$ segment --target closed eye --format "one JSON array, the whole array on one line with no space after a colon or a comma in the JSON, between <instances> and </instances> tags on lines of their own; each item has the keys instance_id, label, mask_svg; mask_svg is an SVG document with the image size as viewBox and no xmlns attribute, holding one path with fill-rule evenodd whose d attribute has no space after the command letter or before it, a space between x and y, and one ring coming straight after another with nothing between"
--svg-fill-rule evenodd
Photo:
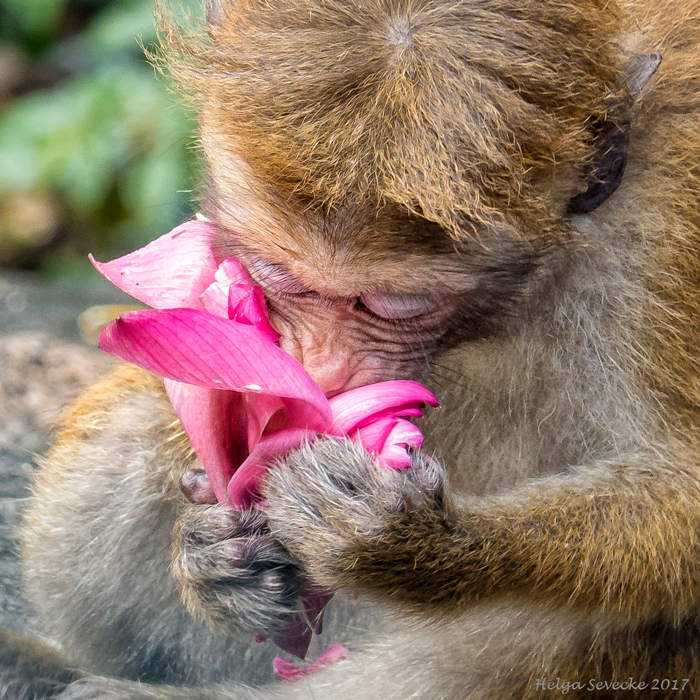
<instances>
[{"instance_id":1,"label":"closed eye","mask_svg":"<svg viewBox=\"0 0 700 700\"><path fill-rule=\"evenodd\" d=\"M359 296L358 300L360 306L365 308L377 317L387 320L399 320L410 319L425 315L435 310L439 304L435 296L428 294L388 293L378 294L366 293ZM273 296L279 299L289 296L291 298L296 295L318 295L314 291L289 273L282 265L266 261L260 258L255 257L248 261L247 268L253 279Z\"/></svg>"},{"instance_id":2,"label":"closed eye","mask_svg":"<svg viewBox=\"0 0 700 700\"><path fill-rule=\"evenodd\" d=\"M360 296L360 302L375 315L388 320L408 319L426 314L434 310L437 306L436 298L427 294L413 294L387 293L385 294L364 294Z\"/></svg>"}]
</instances>

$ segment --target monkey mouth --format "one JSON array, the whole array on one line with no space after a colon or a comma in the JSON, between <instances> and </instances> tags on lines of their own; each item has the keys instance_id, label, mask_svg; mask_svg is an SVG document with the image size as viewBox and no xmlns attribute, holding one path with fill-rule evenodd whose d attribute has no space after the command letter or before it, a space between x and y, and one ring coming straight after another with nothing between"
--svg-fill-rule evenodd
<instances>
[{"instance_id":1,"label":"monkey mouth","mask_svg":"<svg viewBox=\"0 0 700 700\"><path fill-rule=\"evenodd\" d=\"M93 262L103 276L153 309L126 312L103 329L99 343L102 350L163 377L169 398L210 480L219 503L250 507L261 500L259 484L271 463L317 433L350 438L372 454L379 465L398 470L410 466L409 448L421 448L422 433L408 418L421 416L423 405L438 406L435 396L419 383L408 380L395 380L360 386L328 399L299 362L277 345L279 334L270 326L264 296L241 263L230 258L218 264L211 249L212 228L207 222L193 221L181 226L141 249L109 263Z\"/></svg>"}]
</instances>

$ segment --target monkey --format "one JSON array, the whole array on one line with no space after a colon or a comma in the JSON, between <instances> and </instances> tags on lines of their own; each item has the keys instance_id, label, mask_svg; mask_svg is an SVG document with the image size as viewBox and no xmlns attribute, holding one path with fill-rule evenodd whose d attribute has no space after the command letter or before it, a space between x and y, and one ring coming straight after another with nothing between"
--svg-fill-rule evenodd
<instances>
[{"instance_id":1,"label":"monkey","mask_svg":"<svg viewBox=\"0 0 700 700\"><path fill-rule=\"evenodd\" d=\"M69 684L82 676L79 670L68 668L63 658L55 649L36 640L24 638L19 633L2 630L0 634L0 697L16 700L32 700L36 698L55 698Z\"/></svg>"},{"instance_id":2,"label":"monkey","mask_svg":"<svg viewBox=\"0 0 700 700\"><path fill-rule=\"evenodd\" d=\"M327 395L387 379L418 378L434 389L442 405L420 423L427 440L406 471L385 470L349 441L320 437L276 462L263 486L265 509L236 510L212 503L211 489L156 376L126 365L85 393L65 414L24 516L22 551L26 592L36 611L38 630L84 675L65 686L60 700L215 700L320 699L525 700L566 694L575 698L698 697L700 644L700 450L700 304L700 176L700 7L690 0L274 0L208 0L206 36L192 38L163 19L168 66L197 102L206 176L205 214L217 231L217 255L239 259L264 291L281 346L299 360ZM309 581L337 592L322 639L348 644L348 657L295 682L272 682L266 669L274 650L250 639L284 628Z\"/></svg>"}]
</instances>

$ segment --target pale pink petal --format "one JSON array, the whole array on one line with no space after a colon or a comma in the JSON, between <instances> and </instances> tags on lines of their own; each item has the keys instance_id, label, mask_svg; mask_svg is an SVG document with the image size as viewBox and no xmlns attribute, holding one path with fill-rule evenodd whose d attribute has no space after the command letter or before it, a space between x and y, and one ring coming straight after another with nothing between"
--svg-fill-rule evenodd
<instances>
[{"instance_id":1,"label":"pale pink petal","mask_svg":"<svg viewBox=\"0 0 700 700\"><path fill-rule=\"evenodd\" d=\"M325 431L330 423L330 409L326 397L297 361L263 336L254 327L228 321L214 315L189 309L135 311L125 313L104 328L101 334L99 347L108 353L165 377L196 386L242 392L265 393L291 400L291 406L298 410L308 428Z\"/></svg>"},{"instance_id":2,"label":"pale pink petal","mask_svg":"<svg viewBox=\"0 0 700 700\"><path fill-rule=\"evenodd\" d=\"M330 432L335 435L347 434L361 425L367 425L375 414L385 415L415 415L415 409L426 403L432 406L439 406L437 399L429 390L417 382L409 380L394 380L361 387L345 392L330 399L330 404L333 416L333 423Z\"/></svg>"},{"instance_id":3,"label":"pale pink petal","mask_svg":"<svg viewBox=\"0 0 700 700\"><path fill-rule=\"evenodd\" d=\"M236 306L247 297L250 295L250 291L253 285L245 284L234 284L229 288L227 301L228 305L227 312L227 318L231 319ZM252 326L252 323L247 324Z\"/></svg>"},{"instance_id":4,"label":"pale pink petal","mask_svg":"<svg viewBox=\"0 0 700 700\"><path fill-rule=\"evenodd\" d=\"M317 672L322 666L339 661L346 658L349 654L348 650L341 645L335 644L330 647L312 662L303 667L299 667L278 657L273 660L273 668L275 672L282 680L293 681Z\"/></svg>"},{"instance_id":5,"label":"pale pink petal","mask_svg":"<svg viewBox=\"0 0 700 700\"><path fill-rule=\"evenodd\" d=\"M222 503L228 503L228 484L237 467L245 458L246 454L241 452L245 447L246 415L243 409L243 395L234 392L198 387L165 378L165 387L172 404L195 451L205 471L209 477L218 501Z\"/></svg>"},{"instance_id":6,"label":"pale pink petal","mask_svg":"<svg viewBox=\"0 0 700 700\"><path fill-rule=\"evenodd\" d=\"M243 265L234 259L229 258L223 261L216 270L212 284L204 291L201 297L202 304L207 311L223 318L229 318L229 306L230 292L232 288L239 288L244 291L253 286L252 279Z\"/></svg>"},{"instance_id":7,"label":"pale pink petal","mask_svg":"<svg viewBox=\"0 0 700 700\"><path fill-rule=\"evenodd\" d=\"M315 435L303 429L288 429L276 431L264 436L251 452L247 459L235 473L228 486L228 492L232 505L240 507L249 507L259 500L258 486L261 478L268 470L274 461L288 452L298 447L307 439Z\"/></svg>"},{"instance_id":8,"label":"pale pink petal","mask_svg":"<svg viewBox=\"0 0 700 700\"><path fill-rule=\"evenodd\" d=\"M191 221L180 226L144 247L129 254L106 263L100 263L90 256L92 263L101 274L116 286L140 301L155 308L169 308L184 307L202 309L200 297L214 279L217 264L211 249L210 239L214 230L211 225L198 221Z\"/></svg>"}]
</instances>

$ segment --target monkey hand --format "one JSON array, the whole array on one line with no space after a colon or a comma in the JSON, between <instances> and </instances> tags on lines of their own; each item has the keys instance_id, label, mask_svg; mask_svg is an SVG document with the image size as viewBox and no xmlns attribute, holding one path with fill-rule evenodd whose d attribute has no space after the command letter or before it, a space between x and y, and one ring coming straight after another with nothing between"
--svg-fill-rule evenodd
<instances>
[{"instance_id":1,"label":"monkey hand","mask_svg":"<svg viewBox=\"0 0 700 700\"><path fill-rule=\"evenodd\" d=\"M187 509L175 525L172 573L181 586L183 601L191 612L215 628L230 633L236 629L267 634L282 629L297 609L297 601L303 580L300 570L287 550L270 532L265 513L259 509L238 510L216 504L202 505L197 503ZM197 502L207 490L206 480L191 474L186 476L195 489L182 488L190 499Z\"/></svg>"},{"instance_id":2,"label":"monkey hand","mask_svg":"<svg viewBox=\"0 0 700 700\"><path fill-rule=\"evenodd\" d=\"M430 533L447 528L450 517L445 491L445 477L441 466L419 453L414 454L411 467L402 471L379 467L368 453L350 441L325 438L294 452L269 472L263 489L267 504L266 512L273 532L302 564L305 572L311 579L328 588L367 589L392 594L392 570L411 570L407 557L419 555L422 547L430 547ZM416 540L422 531L428 536L425 541Z\"/></svg>"}]
</instances>

